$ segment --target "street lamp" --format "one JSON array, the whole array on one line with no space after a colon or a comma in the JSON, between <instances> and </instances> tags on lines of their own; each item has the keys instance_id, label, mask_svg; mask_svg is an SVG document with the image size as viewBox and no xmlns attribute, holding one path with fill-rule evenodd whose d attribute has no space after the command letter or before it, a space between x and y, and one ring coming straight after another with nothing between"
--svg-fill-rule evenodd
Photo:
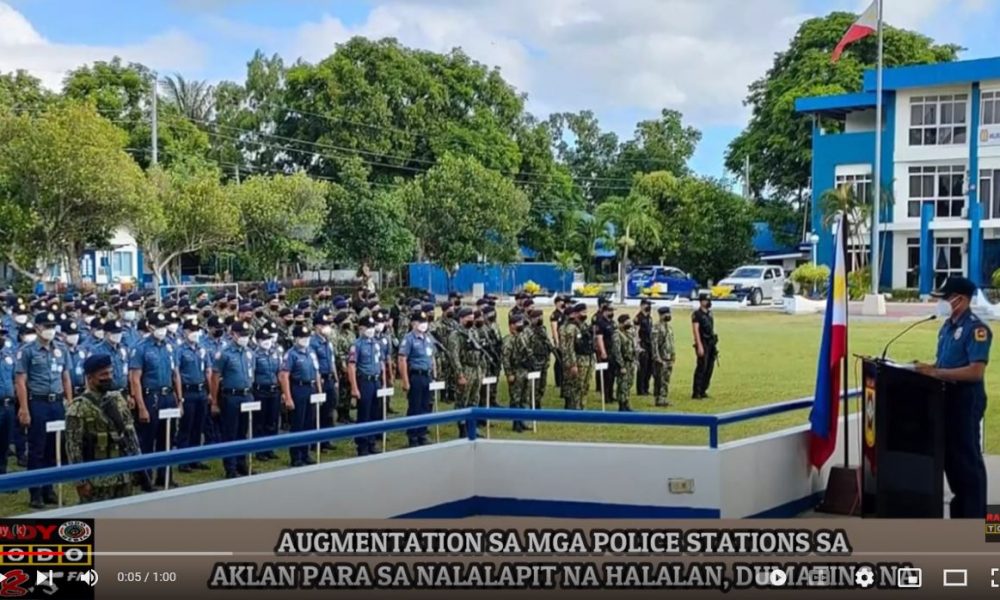
<instances>
[{"instance_id":1,"label":"street lamp","mask_svg":"<svg viewBox=\"0 0 1000 600\"><path fill-rule=\"evenodd\" d=\"M811 232L808 239L812 247L812 262L815 267L817 258L817 246L821 238L815 232Z\"/></svg>"}]
</instances>

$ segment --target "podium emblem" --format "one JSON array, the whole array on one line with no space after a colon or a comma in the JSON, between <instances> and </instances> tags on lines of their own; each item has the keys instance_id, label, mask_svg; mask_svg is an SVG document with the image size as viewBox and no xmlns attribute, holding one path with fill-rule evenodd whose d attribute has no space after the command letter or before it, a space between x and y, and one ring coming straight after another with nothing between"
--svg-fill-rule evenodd
<instances>
[{"instance_id":1,"label":"podium emblem","mask_svg":"<svg viewBox=\"0 0 1000 600\"><path fill-rule=\"evenodd\" d=\"M875 446L875 389L871 382L866 381L866 385L864 389L864 409L863 413L864 423L864 433L865 443L867 447L872 448Z\"/></svg>"}]
</instances>

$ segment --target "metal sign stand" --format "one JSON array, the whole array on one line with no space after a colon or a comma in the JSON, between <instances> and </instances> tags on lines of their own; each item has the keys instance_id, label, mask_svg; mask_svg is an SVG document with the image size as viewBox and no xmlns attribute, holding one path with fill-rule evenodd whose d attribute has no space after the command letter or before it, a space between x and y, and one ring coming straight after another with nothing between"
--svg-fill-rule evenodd
<instances>
[{"instance_id":1,"label":"metal sign stand","mask_svg":"<svg viewBox=\"0 0 1000 600\"><path fill-rule=\"evenodd\" d=\"M483 377L482 383L486 389L486 409L491 407L491 387L497 384L497 376L491 376L489 377ZM488 418L486 421L486 435L487 439L490 439L491 433L491 422Z\"/></svg>"},{"instance_id":2,"label":"metal sign stand","mask_svg":"<svg viewBox=\"0 0 1000 600\"><path fill-rule=\"evenodd\" d=\"M165 450L169 451L171 448L172 424L172 419L179 419L181 415L181 408L173 408L171 409L160 409L158 418L166 420L166 433L165 442L166 446ZM164 482L164 490L169 489L172 472L172 466L168 465L165 469Z\"/></svg>"},{"instance_id":3,"label":"metal sign stand","mask_svg":"<svg viewBox=\"0 0 1000 600\"><path fill-rule=\"evenodd\" d=\"M377 397L381 398L382 406L382 419L383 421L387 420L388 399L394 395L394 387L385 387L379 389L377 392ZM387 432L383 430L382 437L382 451L387 452Z\"/></svg>"},{"instance_id":4,"label":"metal sign stand","mask_svg":"<svg viewBox=\"0 0 1000 600\"><path fill-rule=\"evenodd\" d=\"M46 433L55 433L56 465L58 469L61 465L62 432L65 431L65 420L59 420L55 421L50 421L46 423ZM58 508L63 506L63 491L62 482L57 483Z\"/></svg>"},{"instance_id":5,"label":"metal sign stand","mask_svg":"<svg viewBox=\"0 0 1000 600\"><path fill-rule=\"evenodd\" d=\"M598 373L598 386L600 393L602 407L602 411L606 411L606 403L604 389L604 378L602 372L608 370L608 363L606 362L595 363L595 372Z\"/></svg>"},{"instance_id":6,"label":"metal sign stand","mask_svg":"<svg viewBox=\"0 0 1000 600\"><path fill-rule=\"evenodd\" d=\"M438 410L438 402L440 391L445 390L445 382L441 381L434 381L430 383L429 390L434 393L433 410L436 414ZM435 425L435 433L436 443L440 443L440 425Z\"/></svg>"},{"instance_id":7,"label":"metal sign stand","mask_svg":"<svg viewBox=\"0 0 1000 600\"><path fill-rule=\"evenodd\" d=\"M326 399L326 395L323 393L315 393L310 395L310 402L315 408L315 428L318 432L320 428L320 408ZM316 441L316 461L318 465L321 458L321 441Z\"/></svg>"},{"instance_id":8,"label":"metal sign stand","mask_svg":"<svg viewBox=\"0 0 1000 600\"><path fill-rule=\"evenodd\" d=\"M253 439L253 413L261 409L261 401L255 401L253 402L246 402L241 405L240 409L242 413L249 413L248 418L248 424L247 439ZM252 475L252 467L253 453L249 453L247 457L248 463L248 475Z\"/></svg>"},{"instance_id":9,"label":"metal sign stand","mask_svg":"<svg viewBox=\"0 0 1000 600\"><path fill-rule=\"evenodd\" d=\"M536 410L536 386L535 381L539 379L542 373L538 371L528 372L527 380L531 382L531 406L532 410ZM532 420L532 429L533 433L537 433L537 421Z\"/></svg>"}]
</instances>

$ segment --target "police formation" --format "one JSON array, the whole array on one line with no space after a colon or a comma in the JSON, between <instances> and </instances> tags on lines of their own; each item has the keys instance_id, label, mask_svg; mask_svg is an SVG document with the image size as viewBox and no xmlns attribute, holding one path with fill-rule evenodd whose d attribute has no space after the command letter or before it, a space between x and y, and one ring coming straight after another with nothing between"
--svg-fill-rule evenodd
<instances>
[{"instance_id":1,"label":"police formation","mask_svg":"<svg viewBox=\"0 0 1000 600\"><path fill-rule=\"evenodd\" d=\"M150 293L18 297L8 292L0 325L0 400L0 448L4 449L0 473L6 473L10 447L17 464L32 470L56 465L56 436L46 431L47 422L65 420L65 458L74 463L245 439L250 421L242 405L258 401L262 407L252 420L255 438L317 428L313 398L320 393L319 426L380 420L396 412L389 401L383 403L377 392L398 382L407 396L407 416L433 411L432 381L445 382L441 400L458 408L501 404L495 384L489 390L483 381L507 379L508 407L539 408L551 366L566 409L583 410L597 363L609 363L601 374L606 400L629 412L633 386L644 396L652 378L656 405L665 406L676 351L669 307L659 308L655 317L645 300L636 319L622 315L615 321L611 302L601 299L595 318L588 320L587 306L558 295L548 322L527 294L517 294L505 331L497 322L496 296L487 296L466 304L458 293L436 306L430 296L404 299L384 308L376 293L360 288L352 298L334 297L328 287L293 305L282 287L269 293L257 289L245 295L179 291L162 298ZM164 469L90 479L75 483L82 502L125 496L137 488L148 492L167 485ZM712 356L714 341L709 312L703 309L699 356ZM29 489L31 508L40 509L58 501L51 486ZM381 453L380 436L357 437L353 442L358 456ZM316 463L312 447L290 447L288 461L294 467ZM227 479L249 474L245 457L228 457L222 461ZM406 431L410 447L428 444L427 427ZM179 473L211 469L204 463L179 464ZM161 419L161 411L180 409L181 419ZM261 452L254 460L279 460L275 452ZM526 432L525 423L517 421L512 430ZM709 373L695 384L707 388Z\"/></svg>"}]
</instances>

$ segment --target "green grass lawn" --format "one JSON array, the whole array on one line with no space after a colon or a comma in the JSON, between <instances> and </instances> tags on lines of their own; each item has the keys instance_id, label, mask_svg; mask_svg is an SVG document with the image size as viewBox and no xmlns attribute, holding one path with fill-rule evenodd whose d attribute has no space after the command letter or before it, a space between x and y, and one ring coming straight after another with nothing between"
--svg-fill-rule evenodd
<instances>
[{"instance_id":1,"label":"green grass lawn","mask_svg":"<svg viewBox=\"0 0 1000 600\"><path fill-rule=\"evenodd\" d=\"M717 413L813 395L822 321L820 316L798 317L763 312L743 313L720 311L716 313L716 326L720 339L721 356L707 400L690 400L694 360L689 312L677 310L674 321L678 353L669 394L670 408L653 408L653 397L633 397L633 410L693 413ZM538 433L514 434L508 421L491 425L491 438L503 438L695 445L707 445L708 434L705 428L538 423ZM849 353L854 354L880 354L884 343L904 327L901 323L857 322L850 326ZM809 414L804 410L726 426L720 432L721 443L805 423ZM892 355L898 360L934 360L937 326L929 324L915 329L893 346ZM29 512L27 492L0 495L0 516ZM1000 448L998 409L994 403L987 409L986 430L987 452L996 453ZM221 461L214 461L212 471L175 475L181 484L190 485L222 477ZM991 397L1000 397L1000 367L992 362L987 370L987 390ZM335 451L322 454L323 462L353 456L353 442L340 441ZM546 408L563 408L550 374L548 390L541 404ZM282 452L280 461L253 464L255 473L287 468L287 453ZM404 431L389 434L389 450L405 447L406 439ZM440 428L442 442L457 437L457 428L451 424ZM600 410L600 399L592 383L587 409ZM401 416L405 411L405 396L399 389L392 403ZM851 386L857 388L861 362L851 360ZM64 485L66 504L77 502L72 486ZM501 376L500 402L507 404L506 384ZM506 309L502 309L500 324L506 325ZM442 402L438 410L446 410L451 406Z\"/></svg>"}]
</instances>

